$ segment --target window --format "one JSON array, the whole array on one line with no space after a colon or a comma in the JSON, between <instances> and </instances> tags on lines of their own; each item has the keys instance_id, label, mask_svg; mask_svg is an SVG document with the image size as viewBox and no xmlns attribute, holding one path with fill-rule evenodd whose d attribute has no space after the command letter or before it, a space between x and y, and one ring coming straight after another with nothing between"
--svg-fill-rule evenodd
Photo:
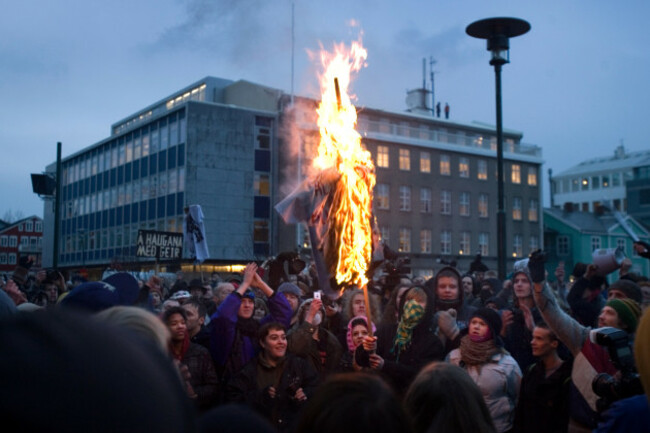
<instances>
[{"instance_id":1,"label":"window","mask_svg":"<svg viewBox=\"0 0 650 433\"><path fill-rule=\"evenodd\" d=\"M517 234L516 233L513 237L513 257L522 257L523 255L523 240L521 235Z\"/></svg>"},{"instance_id":2,"label":"window","mask_svg":"<svg viewBox=\"0 0 650 433\"><path fill-rule=\"evenodd\" d=\"M511 182L514 184L520 184L521 182L521 166L518 164L512 164L511 167Z\"/></svg>"},{"instance_id":3,"label":"window","mask_svg":"<svg viewBox=\"0 0 650 433\"><path fill-rule=\"evenodd\" d=\"M600 177L598 176L592 176L591 181L592 189L600 189Z\"/></svg>"},{"instance_id":4,"label":"window","mask_svg":"<svg viewBox=\"0 0 650 433\"><path fill-rule=\"evenodd\" d=\"M421 212L424 213L429 213L431 212L432 204L432 190L429 188L421 188L420 190L420 194Z\"/></svg>"},{"instance_id":5,"label":"window","mask_svg":"<svg viewBox=\"0 0 650 433\"><path fill-rule=\"evenodd\" d=\"M571 191L574 192L578 191L579 189L579 179L575 178L571 179Z\"/></svg>"},{"instance_id":6,"label":"window","mask_svg":"<svg viewBox=\"0 0 650 433\"><path fill-rule=\"evenodd\" d=\"M536 250L539 249L539 238L536 236L530 236L529 243L529 249L531 253Z\"/></svg>"},{"instance_id":7,"label":"window","mask_svg":"<svg viewBox=\"0 0 650 433\"><path fill-rule=\"evenodd\" d=\"M451 232L447 230L445 230L441 232L440 244L440 253L443 254L451 254Z\"/></svg>"},{"instance_id":8,"label":"window","mask_svg":"<svg viewBox=\"0 0 650 433\"><path fill-rule=\"evenodd\" d=\"M568 236L562 235L561 235L557 237L557 252L558 256L565 256L569 255L569 240Z\"/></svg>"},{"instance_id":9,"label":"window","mask_svg":"<svg viewBox=\"0 0 650 433\"><path fill-rule=\"evenodd\" d=\"M400 186L399 191L400 207L400 211L411 211L411 186Z\"/></svg>"},{"instance_id":10,"label":"window","mask_svg":"<svg viewBox=\"0 0 650 433\"><path fill-rule=\"evenodd\" d=\"M460 239L460 247L459 254L462 255L467 255L471 254L471 233L469 232L461 232Z\"/></svg>"},{"instance_id":11,"label":"window","mask_svg":"<svg viewBox=\"0 0 650 433\"><path fill-rule=\"evenodd\" d=\"M27 221L25 225L25 231L28 232L33 232L33 221Z\"/></svg>"},{"instance_id":12,"label":"window","mask_svg":"<svg viewBox=\"0 0 650 433\"><path fill-rule=\"evenodd\" d=\"M3 264L7 264L7 254L5 253L0 253L0 264L5 265Z\"/></svg>"},{"instance_id":13,"label":"window","mask_svg":"<svg viewBox=\"0 0 650 433\"><path fill-rule=\"evenodd\" d=\"M441 155L440 158L440 175L449 176L451 175L451 167L450 156L448 155Z\"/></svg>"},{"instance_id":14,"label":"window","mask_svg":"<svg viewBox=\"0 0 650 433\"><path fill-rule=\"evenodd\" d=\"M430 173L431 169L430 153L428 152L421 152L420 155L420 171L423 173Z\"/></svg>"},{"instance_id":15,"label":"window","mask_svg":"<svg viewBox=\"0 0 650 433\"><path fill-rule=\"evenodd\" d=\"M608 188L610 186L609 183L609 177L607 176L602 176L602 187L604 188Z\"/></svg>"},{"instance_id":16,"label":"window","mask_svg":"<svg viewBox=\"0 0 650 433\"><path fill-rule=\"evenodd\" d=\"M390 228L385 226L382 226L380 229L381 234L381 238L384 243L384 244L388 245L388 244L390 240Z\"/></svg>"},{"instance_id":17,"label":"window","mask_svg":"<svg viewBox=\"0 0 650 433\"><path fill-rule=\"evenodd\" d=\"M28 247L29 245L29 236L21 236L20 241L21 248L22 247Z\"/></svg>"},{"instance_id":18,"label":"window","mask_svg":"<svg viewBox=\"0 0 650 433\"><path fill-rule=\"evenodd\" d=\"M376 188L376 192L375 196L378 209L389 209L389 185L385 184L377 184Z\"/></svg>"},{"instance_id":19,"label":"window","mask_svg":"<svg viewBox=\"0 0 650 433\"><path fill-rule=\"evenodd\" d=\"M18 242L17 236L13 235L9 237L9 247L16 247Z\"/></svg>"},{"instance_id":20,"label":"window","mask_svg":"<svg viewBox=\"0 0 650 433\"><path fill-rule=\"evenodd\" d=\"M478 241L478 246L480 254L485 257L489 255L489 234L484 232L480 233L479 232Z\"/></svg>"},{"instance_id":21,"label":"window","mask_svg":"<svg viewBox=\"0 0 650 433\"><path fill-rule=\"evenodd\" d=\"M268 220L255 220L254 225L253 238L254 242L268 242L269 236L269 224Z\"/></svg>"},{"instance_id":22,"label":"window","mask_svg":"<svg viewBox=\"0 0 650 433\"><path fill-rule=\"evenodd\" d=\"M270 196L270 182L268 174L264 174L256 173L254 179L254 195L263 196Z\"/></svg>"},{"instance_id":23,"label":"window","mask_svg":"<svg viewBox=\"0 0 650 433\"><path fill-rule=\"evenodd\" d=\"M399 166L400 170L409 171L410 169L410 151L407 149L399 149Z\"/></svg>"},{"instance_id":24,"label":"window","mask_svg":"<svg viewBox=\"0 0 650 433\"><path fill-rule=\"evenodd\" d=\"M528 175L527 182L529 186L537 186L537 171L536 167L528 167Z\"/></svg>"},{"instance_id":25,"label":"window","mask_svg":"<svg viewBox=\"0 0 650 433\"><path fill-rule=\"evenodd\" d=\"M8 256L8 264L12 265L15 264L16 264L16 257L17 257L15 253L9 253Z\"/></svg>"},{"instance_id":26,"label":"window","mask_svg":"<svg viewBox=\"0 0 650 433\"><path fill-rule=\"evenodd\" d=\"M3 247L7 247L8 245L8 236L4 235L0 237L0 246Z\"/></svg>"},{"instance_id":27,"label":"window","mask_svg":"<svg viewBox=\"0 0 650 433\"><path fill-rule=\"evenodd\" d=\"M589 188L589 178L587 177L585 177L581 179L581 190L588 190Z\"/></svg>"},{"instance_id":28,"label":"window","mask_svg":"<svg viewBox=\"0 0 650 433\"><path fill-rule=\"evenodd\" d=\"M487 180L488 178L488 165L486 160L478 160L477 163L477 178L480 180Z\"/></svg>"},{"instance_id":29,"label":"window","mask_svg":"<svg viewBox=\"0 0 650 433\"><path fill-rule=\"evenodd\" d=\"M529 221L533 222L537 222L538 220L538 201L534 199L531 199L529 203L528 216Z\"/></svg>"},{"instance_id":30,"label":"window","mask_svg":"<svg viewBox=\"0 0 650 433\"><path fill-rule=\"evenodd\" d=\"M601 248L601 241L600 237L594 236L592 236L591 239L591 250L592 252L596 250Z\"/></svg>"},{"instance_id":31,"label":"window","mask_svg":"<svg viewBox=\"0 0 650 433\"><path fill-rule=\"evenodd\" d=\"M440 200L440 204L441 214L450 215L451 213L451 192L446 190L442 190L441 193Z\"/></svg>"},{"instance_id":32,"label":"window","mask_svg":"<svg viewBox=\"0 0 650 433\"><path fill-rule=\"evenodd\" d=\"M24 230L24 226L21 222L21 224L19 224L18 229L19 232L22 232Z\"/></svg>"},{"instance_id":33,"label":"window","mask_svg":"<svg viewBox=\"0 0 650 433\"><path fill-rule=\"evenodd\" d=\"M522 218L522 199L519 197L515 197L513 198L512 211L512 219L515 220L521 220Z\"/></svg>"},{"instance_id":34,"label":"window","mask_svg":"<svg viewBox=\"0 0 650 433\"><path fill-rule=\"evenodd\" d=\"M407 228L400 228L399 233L399 247L398 252L411 252L411 229Z\"/></svg>"},{"instance_id":35,"label":"window","mask_svg":"<svg viewBox=\"0 0 650 433\"><path fill-rule=\"evenodd\" d=\"M461 157L459 160L459 176L463 178L468 178L470 175L469 166L469 162L468 158Z\"/></svg>"},{"instance_id":36,"label":"window","mask_svg":"<svg viewBox=\"0 0 650 433\"><path fill-rule=\"evenodd\" d=\"M377 166L379 167L388 168L389 166L389 148L386 146L378 146L377 149Z\"/></svg>"},{"instance_id":37,"label":"window","mask_svg":"<svg viewBox=\"0 0 650 433\"><path fill-rule=\"evenodd\" d=\"M478 206L478 214L480 218L488 218L488 195L486 194L481 194L479 195Z\"/></svg>"},{"instance_id":38,"label":"window","mask_svg":"<svg viewBox=\"0 0 650 433\"><path fill-rule=\"evenodd\" d=\"M617 248L620 248L624 253L626 250L626 242L624 238L618 238L616 241Z\"/></svg>"},{"instance_id":39,"label":"window","mask_svg":"<svg viewBox=\"0 0 650 433\"><path fill-rule=\"evenodd\" d=\"M431 231L432 230L421 230L420 235L420 252L422 253L429 254L432 252Z\"/></svg>"},{"instance_id":40,"label":"window","mask_svg":"<svg viewBox=\"0 0 650 433\"><path fill-rule=\"evenodd\" d=\"M469 192L462 192L460 193L459 202L459 214L462 216L469 216L470 214L470 196Z\"/></svg>"}]
</instances>

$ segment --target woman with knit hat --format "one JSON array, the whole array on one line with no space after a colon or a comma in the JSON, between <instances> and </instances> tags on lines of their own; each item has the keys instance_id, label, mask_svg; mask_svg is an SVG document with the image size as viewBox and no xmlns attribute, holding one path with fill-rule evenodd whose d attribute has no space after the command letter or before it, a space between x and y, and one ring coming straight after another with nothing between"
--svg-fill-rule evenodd
<instances>
[{"instance_id":1,"label":"woman with knit hat","mask_svg":"<svg viewBox=\"0 0 650 433\"><path fill-rule=\"evenodd\" d=\"M363 368L354 362L354 354L356 350L363 342L366 336L371 335L367 319L364 315L360 315L352 318L348 323L346 337L346 345L347 349L342 355L339 366L339 370L347 372L359 371ZM376 328L374 324L372 326L372 334L376 334Z\"/></svg>"},{"instance_id":2,"label":"woman with knit hat","mask_svg":"<svg viewBox=\"0 0 650 433\"><path fill-rule=\"evenodd\" d=\"M502 432L509 431L513 426L514 411L517 401L522 374L517 362L501 346L499 335L502 323L498 313L488 308L480 308L472 314L469 325L468 334L461 338L460 347L449 354L448 361L465 369L480 389L497 431Z\"/></svg>"},{"instance_id":3,"label":"woman with knit hat","mask_svg":"<svg viewBox=\"0 0 650 433\"><path fill-rule=\"evenodd\" d=\"M375 337L367 337L361 347L355 351L355 362L361 366L369 366L373 369L379 371L391 384L400 396L404 393L421 368L429 362L443 359L443 347L440 339L433 334L431 326L433 302L430 302L431 297L423 286L413 286L404 295L398 324L388 324L380 326Z\"/></svg>"}]
</instances>

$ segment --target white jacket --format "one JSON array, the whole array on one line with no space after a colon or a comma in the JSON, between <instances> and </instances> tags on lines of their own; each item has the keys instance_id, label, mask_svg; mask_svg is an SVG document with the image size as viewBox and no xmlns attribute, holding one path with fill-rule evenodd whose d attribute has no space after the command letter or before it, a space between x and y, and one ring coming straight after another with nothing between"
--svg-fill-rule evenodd
<instances>
[{"instance_id":1,"label":"white jacket","mask_svg":"<svg viewBox=\"0 0 650 433\"><path fill-rule=\"evenodd\" d=\"M465 369L481 391L497 432L504 432L509 430L513 427L514 413L518 398L522 374L517 362L508 353L498 353L493 356L490 361L479 366L468 366L461 362L460 349L454 349L448 356L447 360L452 363Z\"/></svg>"}]
</instances>

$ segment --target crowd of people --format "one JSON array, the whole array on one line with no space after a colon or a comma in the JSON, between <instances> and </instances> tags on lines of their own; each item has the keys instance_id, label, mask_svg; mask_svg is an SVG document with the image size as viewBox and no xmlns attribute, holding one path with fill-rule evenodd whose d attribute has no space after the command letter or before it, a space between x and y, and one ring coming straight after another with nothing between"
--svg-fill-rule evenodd
<instances>
[{"instance_id":1,"label":"crowd of people","mask_svg":"<svg viewBox=\"0 0 650 433\"><path fill-rule=\"evenodd\" d=\"M98 282L66 277L58 271L32 271L24 259L0 292L0 412L5 423L22 431L148 431L407 432L483 432L650 431L650 313L643 314L650 302L650 281L623 263L611 285L594 264L577 264L568 279L562 265L553 270L553 282L547 282L544 253L537 251L502 280L477 259L466 273L446 265L430 278L401 276L394 285L379 274L371 291L348 287L337 300L320 292L312 267L296 273L270 273L250 262L239 276L225 280L216 272L206 281L196 277L187 283L181 273L173 282L154 275L143 282L128 272L111 272ZM649 254L643 245L638 246L641 255Z\"/></svg>"}]
</instances>

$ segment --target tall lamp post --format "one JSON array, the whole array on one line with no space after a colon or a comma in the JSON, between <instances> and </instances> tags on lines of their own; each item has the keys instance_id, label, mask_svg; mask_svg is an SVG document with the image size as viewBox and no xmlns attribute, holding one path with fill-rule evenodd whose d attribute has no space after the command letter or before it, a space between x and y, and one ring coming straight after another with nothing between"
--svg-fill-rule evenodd
<instances>
[{"instance_id":1,"label":"tall lamp post","mask_svg":"<svg viewBox=\"0 0 650 433\"><path fill-rule=\"evenodd\" d=\"M497 222L498 275L501 280L505 279L506 273L506 238L504 192L503 145L502 112L501 83L501 69L502 65L509 62L509 38L519 36L529 31L531 27L529 23L523 20L515 18L489 18L474 22L467 26L466 32L469 36L487 40L487 49L492 55L490 64L494 66L496 89L496 118L497 152L498 203Z\"/></svg>"}]
</instances>

